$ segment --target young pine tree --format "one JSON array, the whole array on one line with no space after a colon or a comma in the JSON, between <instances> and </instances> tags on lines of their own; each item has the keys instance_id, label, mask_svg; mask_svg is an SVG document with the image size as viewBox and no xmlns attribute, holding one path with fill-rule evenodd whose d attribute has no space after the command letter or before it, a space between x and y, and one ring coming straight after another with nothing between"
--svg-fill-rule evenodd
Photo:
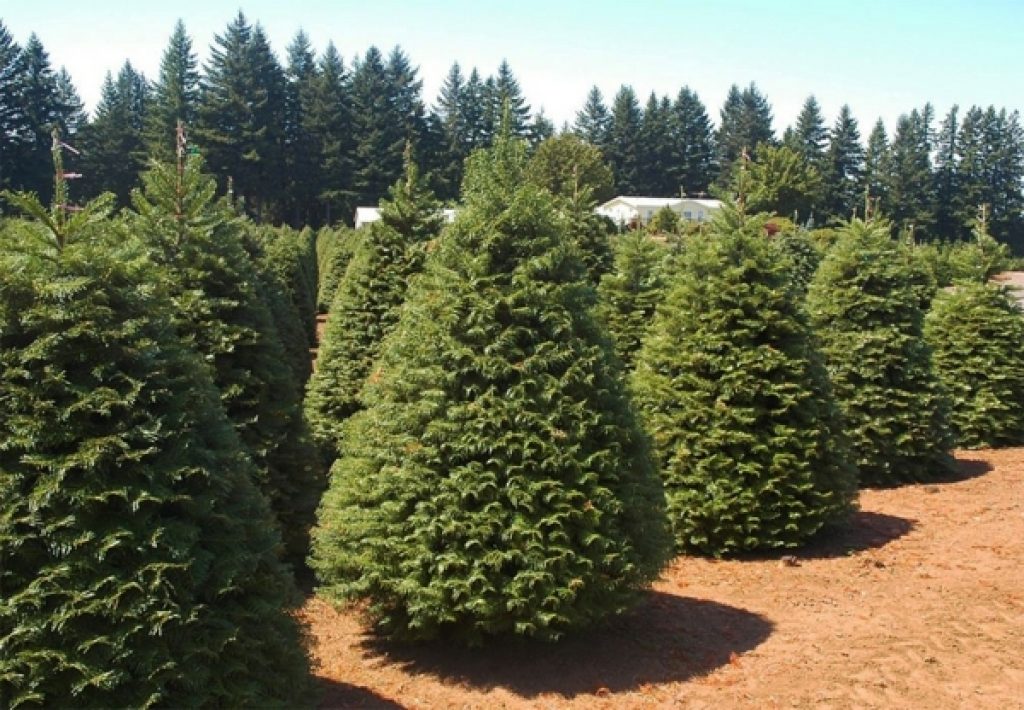
<instances>
[{"instance_id":1,"label":"young pine tree","mask_svg":"<svg viewBox=\"0 0 1024 710\"><path fill-rule=\"evenodd\" d=\"M677 547L718 556L753 550L795 547L830 523L841 521L850 511L856 494L856 474L847 460L838 412L787 262L774 244L764 236L763 221L728 209L714 224L710 234L696 238L682 254L677 272L637 359L632 385L660 461Z\"/></svg>"},{"instance_id":2,"label":"young pine tree","mask_svg":"<svg viewBox=\"0 0 1024 710\"><path fill-rule=\"evenodd\" d=\"M367 408L348 421L344 455L332 468L332 484L321 505L312 562L322 583L321 593L335 600L362 598L378 627L392 636L425 639L447 634L472 643L507 633L549 640L624 609L660 571L669 549L661 487L604 338L590 314L594 293L550 193L524 180L526 146L504 135L491 150L476 152L469 162L463 190L467 206L428 259L425 273L413 284L397 328L386 341L364 395Z\"/></svg>"},{"instance_id":3,"label":"young pine tree","mask_svg":"<svg viewBox=\"0 0 1024 710\"><path fill-rule=\"evenodd\" d=\"M664 267L668 251L656 242L644 231L634 230L618 238L615 247L614 270L603 277L598 287L598 301L596 313L611 337L616 353L627 370L631 369L635 355L640 348L643 339L653 320L655 311L664 296L665 282Z\"/></svg>"},{"instance_id":4,"label":"young pine tree","mask_svg":"<svg viewBox=\"0 0 1024 710\"><path fill-rule=\"evenodd\" d=\"M49 213L30 197L14 200L38 218L0 236L0 544L0 707L291 707L310 703L309 666L303 648L303 632L287 609L298 601L288 573L277 559L278 536L266 502L251 482L255 474L223 412L206 364L175 332L174 307L155 286L160 280L140 243L118 230L95 202L67 221L57 209Z\"/></svg>"},{"instance_id":5,"label":"young pine tree","mask_svg":"<svg viewBox=\"0 0 1024 710\"><path fill-rule=\"evenodd\" d=\"M931 352L922 335L922 305L930 292L917 261L907 247L890 239L888 223L852 221L822 262L808 291L808 308L825 356L863 485L891 485L932 479L948 470L950 439L944 397L931 363Z\"/></svg>"},{"instance_id":6,"label":"young pine tree","mask_svg":"<svg viewBox=\"0 0 1024 710\"><path fill-rule=\"evenodd\" d=\"M961 284L937 296L925 321L925 337L932 348L935 371L950 397L950 422L957 445L972 448L999 446L1015 446L1024 443L1024 349L1024 316L1014 296L1004 287L993 284Z\"/></svg>"},{"instance_id":7,"label":"young pine tree","mask_svg":"<svg viewBox=\"0 0 1024 710\"><path fill-rule=\"evenodd\" d=\"M354 254L334 299L318 355L316 371L310 380L304 406L316 442L330 461L338 456L344 421L360 409L359 394L377 356L383 339L394 328L410 280L422 270L426 242L436 236L442 225L440 205L419 179L416 167L407 157L406 176L391 188L390 199L382 203L381 221L371 224L364 240Z\"/></svg>"},{"instance_id":8,"label":"young pine tree","mask_svg":"<svg viewBox=\"0 0 1024 710\"><path fill-rule=\"evenodd\" d=\"M212 364L226 412L252 456L259 475L259 484L280 522L289 558L296 562L305 558L307 537L321 485L322 474L303 429L299 384L293 375L267 303L263 300L261 278L246 249L244 221L236 216L225 202L215 200L215 180L202 173L199 160L189 160L180 172L171 165L157 164L143 176L144 189L132 195L137 213L131 216L130 227L142 238L166 279L166 284L178 310L178 328Z\"/></svg>"}]
</instances>

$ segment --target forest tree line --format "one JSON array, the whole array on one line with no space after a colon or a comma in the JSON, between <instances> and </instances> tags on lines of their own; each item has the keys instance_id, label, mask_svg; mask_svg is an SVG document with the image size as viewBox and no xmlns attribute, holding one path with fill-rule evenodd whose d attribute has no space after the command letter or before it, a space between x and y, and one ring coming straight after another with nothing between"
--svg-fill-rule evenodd
<instances>
[{"instance_id":1,"label":"forest tree line","mask_svg":"<svg viewBox=\"0 0 1024 710\"><path fill-rule=\"evenodd\" d=\"M373 46L347 63L332 43L317 55L306 34L298 32L280 62L262 28L240 12L217 37L202 68L183 22L177 24L162 57L159 75L153 82L127 62L105 80L94 114L88 116L66 69L54 70L39 38L33 34L21 48L0 21L0 187L34 191L46 202L52 189L49 171L50 127L56 124L82 154L68 169L83 174L73 188L73 198L85 199L111 190L123 205L150 158L168 159L173 155L177 121L186 125L191 148L199 150L224 191L230 186L252 215L262 221L314 226L350 220L355 205L375 205L402 173L402 153L409 142L434 192L444 201L458 200L465 159L476 149L491 145L504 103L509 103L512 133L535 147L558 131L542 111L533 111L507 61L490 77L453 63L432 106L425 103L418 70L400 46L385 54ZM652 93L643 104L631 86L622 86L608 103L595 85L571 124L560 127L600 148L613 174L613 193L659 196L731 193L741 162L770 184L767 206L802 223L835 224L863 211L867 194L898 229L923 240L966 240L980 206L987 205L988 231L1020 252L1024 247L1024 137L1018 111L993 107L953 108L941 119L929 103L899 117L890 136L881 119L865 132L845 104L831 126L813 95L807 98L794 125L777 135L770 100L752 83L743 89L733 84L714 124L698 95L685 85L674 98Z\"/></svg>"}]
</instances>

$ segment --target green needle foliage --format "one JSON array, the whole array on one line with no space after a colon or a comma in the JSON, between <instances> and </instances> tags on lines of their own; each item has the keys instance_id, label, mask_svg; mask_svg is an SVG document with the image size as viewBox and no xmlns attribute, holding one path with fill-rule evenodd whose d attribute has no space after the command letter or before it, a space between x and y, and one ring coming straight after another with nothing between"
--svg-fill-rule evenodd
<instances>
[{"instance_id":1,"label":"green needle foliage","mask_svg":"<svg viewBox=\"0 0 1024 710\"><path fill-rule=\"evenodd\" d=\"M463 189L467 205L429 258L424 274L413 284L397 328L386 341L363 398L368 407L350 419L345 429L345 450L332 469L331 485L320 507L312 563L322 583L321 593L334 600L363 599L377 628L391 636L418 639L448 636L473 644L495 635L513 634L549 640L624 609L661 570L669 549L662 489L603 335L590 314L594 292L551 193L524 181L525 145L502 137L492 149L475 153L468 163Z\"/></svg>"},{"instance_id":2,"label":"green needle foliage","mask_svg":"<svg viewBox=\"0 0 1024 710\"><path fill-rule=\"evenodd\" d=\"M311 704L308 660L303 650L304 632L287 610L299 601L289 575L276 556L279 541L267 503L251 482L255 475L221 406L206 364L178 338L173 322L174 307L160 291L155 269L140 244L112 226L96 202L65 223L28 197L15 200L39 219L0 235L0 707L291 707Z\"/></svg>"},{"instance_id":3,"label":"green needle foliage","mask_svg":"<svg viewBox=\"0 0 1024 710\"><path fill-rule=\"evenodd\" d=\"M924 339L922 306L934 290L909 247L890 239L889 225L883 222L865 223L856 219L847 226L818 269L808 292L808 307L820 341L863 485L883 486L934 479L948 471L951 461L948 453L951 443L945 398L932 366L931 351Z\"/></svg>"},{"instance_id":4,"label":"green needle foliage","mask_svg":"<svg viewBox=\"0 0 1024 710\"><path fill-rule=\"evenodd\" d=\"M615 245L614 270L603 277L598 287L597 316L606 327L613 342L616 353L627 369L631 369L636 352L640 349L642 340L653 321L655 310L663 298L665 286L664 263L668 255L666 249L654 241L646 232L634 230L617 238Z\"/></svg>"},{"instance_id":5,"label":"green needle foliage","mask_svg":"<svg viewBox=\"0 0 1024 710\"><path fill-rule=\"evenodd\" d=\"M950 422L958 445L969 448L1013 446L1024 442L1024 317L1015 297L1004 287L992 284L964 284L937 296L925 321L925 337L932 348L935 370L951 400Z\"/></svg>"},{"instance_id":6,"label":"green needle foliage","mask_svg":"<svg viewBox=\"0 0 1024 710\"><path fill-rule=\"evenodd\" d=\"M332 461L338 456L344 421L361 408L359 394L377 356L383 339L395 326L410 280L422 270L426 242L437 236L443 222L439 203L419 179L415 165L407 160L405 177L391 188L388 200L381 203L381 221L370 224L364 239L356 251L337 290L318 355L316 371L310 380L304 405L306 416L316 441L328 460Z\"/></svg>"},{"instance_id":7,"label":"green needle foliage","mask_svg":"<svg viewBox=\"0 0 1024 710\"><path fill-rule=\"evenodd\" d=\"M299 563L308 553L308 532L323 485L321 466L304 427L300 402L301 390L291 371L268 305L261 297L261 278L246 249L245 224L225 202L215 200L215 181L202 173L199 160L189 160L181 176L172 165L155 164L143 177L144 189L132 195L137 214L131 216L130 225L150 249L151 257L160 267L178 311L177 324L180 331L213 366L217 386L226 411L257 466L259 486L269 500L280 523L288 557Z\"/></svg>"},{"instance_id":8,"label":"green needle foliage","mask_svg":"<svg viewBox=\"0 0 1024 710\"><path fill-rule=\"evenodd\" d=\"M318 268L319 280L317 303L319 313L326 313L330 309L337 291L355 251L362 240L362 230L354 230L344 227L333 229L322 229L317 237Z\"/></svg>"},{"instance_id":9,"label":"green needle foliage","mask_svg":"<svg viewBox=\"0 0 1024 710\"><path fill-rule=\"evenodd\" d=\"M637 359L632 384L638 405L656 445L677 548L718 556L747 551L798 546L827 524L841 521L850 512L856 493L856 474L848 460L837 409L786 259L772 241L765 237L762 218L747 219L729 209L713 223L710 235L694 236L680 259L678 270Z\"/></svg>"}]
</instances>

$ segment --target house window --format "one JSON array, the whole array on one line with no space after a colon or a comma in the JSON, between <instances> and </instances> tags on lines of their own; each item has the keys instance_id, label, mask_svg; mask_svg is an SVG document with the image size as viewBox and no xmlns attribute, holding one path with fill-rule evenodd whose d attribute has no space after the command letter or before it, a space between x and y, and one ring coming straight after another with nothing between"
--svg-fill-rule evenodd
<instances>
[{"instance_id":1,"label":"house window","mask_svg":"<svg viewBox=\"0 0 1024 710\"><path fill-rule=\"evenodd\" d=\"M683 215L686 220L692 220L692 212L688 210L683 212Z\"/></svg>"},{"instance_id":2,"label":"house window","mask_svg":"<svg viewBox=\"0 0 1024 710\"><path fill-rule=\"evenodd\" d=\"M704 211L702 210L701 209L698 213L698 221L703 221L704 217Z\"/></svg>"}]
</instances>

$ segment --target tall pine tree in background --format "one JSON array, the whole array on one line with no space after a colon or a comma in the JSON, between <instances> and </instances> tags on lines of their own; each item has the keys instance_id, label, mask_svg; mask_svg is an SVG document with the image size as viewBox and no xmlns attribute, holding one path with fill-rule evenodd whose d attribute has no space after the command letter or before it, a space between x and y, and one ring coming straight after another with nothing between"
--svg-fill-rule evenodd
<instances>
[{"instance_id":1,"label":"tall pine tree in background","mask_svg":"<svg viewBox=\"0 0 1024 710\"><path fill-rule=\"evenodd\" d=\"M405 177L392 187L387 200L381 202L381 220L372 224L353 255L330 308L330 315L318 354L316 371L310 381L304 406L315 440L328 461L333 461L343 450L342 431L346 420L361 408L359 395L378 355L382 341L394 328L411 279L421 271L426 253L425 243L437 236L442 224L439 203L422 182L409 155L407 160Z\"/></svg>"},{"instance_id":2,"label":"tall pine tree in background","mask_svg":"<svg viewBox=\"0 0 1024 710\"><path fill-rule=\"evenodd\" d=\"M764 233L764 217L748 218L728 206L713 224L711 234L695 236L681 255L677 272L638 355L631 383L638 407L655 442L677 547L718 556L753 550L796 547L826 525L844 520L856 496L856 473L847 460L840 416L798 292L792 281L788 261Z\"/></svg>"},{"instance_id":3,"label":"tall pine tree in background","mask_svg":"<svg viewBox=\"0 0 1024 710\"><path fill-rule=\"evenodd\" d=\"M890 166L888 137L883 121L879 118L876 122L869 136L865 152L864 165L864 174L865 190L869 197L880 205L887 204L889 191L888 186L889 182L888 178Z\"/></svg>"},{"instance_id":4,"label":"tall pine tree in background","mask_svg":"<svg viewBox=\"0 0 1024 710\"><path fill-rule=\"evenodd\" d=\"M352 109L349 78L342 59L333 43L329 43L319 61L319 69L314 79L309 104L303 114L303 125L313 144L318 158L317 172L320 182L315 196L323 211L319 221L329 225L349 217L354 200L352 181L353 160Z\"/></svg>"},{"instance_id":5,"label":"tall pine tree in background","mask_svg":"<svg viewBox=\"0 0 1024 710\"><path fill-rule=\"evenodd\" d=\"M317 139L308 129L307 115L315 100L316 89L319 78L315 55L307 35L300 29L287 49L286 86L284 112L284 131L285 185L287 197L287 218L293 226L314 225L318 222L317 197L322 184L321 167L321 155Z\"/></svg>"},{"instance_id":6,"label":"tall pine tree in background","mask_svg":"<svg viewBox=\"0 0 1024 710\"><path fill-rule=\"evenodd\" d=\"M862 208L864 199L864 150L860 143L860 137L857 123L847 105L843 105L828 138L828 147L822 161L823 196L822 204L823 218L833 222L850 219L856 209Z\"/></svg>"},{"instance_id":7,"label":"tall pine tree in background","mask_svg":"<svg viewBox=\"0 0 1024 710\"><path fill-rule=\"evenodd\" d=\"M624 85L619 90L614 99L611 111L611 119L605 155L612 169L615 180L615 192L620 195L638 195L642 184L640 157L640 138L643 115L632 87Z\"/></svg>"},{"instance_id":8,"label":"tall pine tree in background","mask_svg":"<svg viewBox=\"0 0 1024 710\"><path fill-rule=\"evenodd\" d=\"M643 113L638 136L638 163L639 181L637 188L639 194L666 197L677 195L678 191L671 178L670 163L672 156L672 121L671 104L667 98L660 99L652 92Z\"/></svg>"},{"instance_id":9,"label":"tall pine tree in background","mask_svg":"<svg viewBox=\"0 0 1024 710\"><path fill-rule=\"evenodd\" d=\"M826 152L829 135L821 109L815 97L811 95L805 101L797 118L795 126L789 135L786 145L795 151L802 159L821 171Z\"/></svg>"},{"instance_id":10,"label":"tall pine tree in background","mask_svg":"<svg viewBox=\"0 0 1024 710\"><path fill-rule=\"evenodd\" d=\"M180 121L189 132L195 126L197 117L200 78L198 68L198 60L183 22L179 19L161 59L159 76L152 88L152 93L144 129L146 151L157 160L168 161L174 158L176 147L176 130Z\"/></svg>"},{"instance_id":11,"label":"tall pine tree in background","mask_svg":"<svg viewBox=\"0 0 1024 710\"><path fill-rule=\"evenodd\" d=\"M375 625L388 635L423 639L446 635L476 644L499 634L550 639L623 610L658 575L667 554L662 492L614 363L590 311L594 295L549 193L525 180L526 145L504 135L493 149L472 155L463 190L466 206L428 260L425 274L413 284L396 330L386 341L363 398L368 408L351 419L345 430L345 451L332 470L332 484L321 505L312 561L328 599L364 599Z\"/></svg>"},{"instance_id":12,"label":"tall pine tree in background","mask_svg":"<svg viewBox=\"0 0 1024 710\"><path fill-rule=\"evenodd\" d=\"M927 105L923 111L914 110L908 115L899 116L889 152L889 166L886 192L882 204L885 214L894 221L898 229L923 238L933 237L936 207L935 187L932 170L931 155L932 147L931 108Z\"/></svg>"},{"instance_id":13,"label":"tall pine tree in background","mask_svg":"<svg viewBox=\"0 0 1024 710\"><path fill-rule=\"evenodd\" d=\"M147 159L144 131L150 100L150 87L144 76L137 72L127 60L114 80L108 72L104 82L100 100L93 119L82 133L81 145L84 155L82 161L84 176L83 185L88 195L95 196L104 191L113 192L120 207L128 206L131 190L138 184L138 177Z\"/></svg>"},{"instance_id":14,"label":"tall pine tree in background","mask_svg":"<svg viewBox=\"0 0 1024 710\"><path fill-rule=\"evenodd\" d=\"M493 119L491 126L491 136L496 135L499 129L499 125L504 115L506 103L508 112L508 129L515 138L530 138L530 107L527 103L520 86L507 60L503 59L498 68L488 98Z\"/></svg>"},{"instance_id":15,"label":"tall pine tree in background","mask_svg":"<svg viewBox=\"0 0 1024 710\"><path fill-rule=\"evenodd\" d=\"M450 69L441 87L435 110L442 135L441 153L438 180L440 188L438 194L443 199L451 199L457 197L463 174L463 165L473 146L473 138L471 132L466 79L463 74L460 65L456 62Z\"/></svg>"},{"instance_id":16,"label":"tall pine tree in background","mask_svg":"<svg viewBox=\"0 0 1024 710\"><path fill-rule=\"evenodd\" d=\"M23 59L21 50L0 18L0 189L13 187L16 179L16 172L19 165L18 156L24 143L28 141L29 131L22 98L24 75Z\"/></svg>"},{"instance_id":17,"label":"tall pine tree in background","mask_svg":"<svg viewBox=\"0 0 1024 710\"><path fill-rule=\"evenodd\" d=\"M722 185L727 183L735 162L745 149L749 158L755 158L758 145L762 143L771 144L775 143L775 135L772 126L772 110L767 98L759 91L756 84L752 83L741 91L735 84L731 86L720 114L720 123L717 136L719 171L719 181Z\"/></svg>"},{"instance_id":18,"label":"tall pine tree in background","mask_svg":"<svg viewBox=\"0 0 1024 710\"><path fill-rule=\"evenodd\" d=\"M50 132L53 126L58 125L63 109L59 101L56 78L47 53L38 37L32 34L22 51L19 62L21 67L20 89L16 95L21 98L20 111L24 137L17 145L12 176L12 186L37 194L42 203L48 203L51 199L53 191L49 157L51 142Z\"/></svg>"},{"instance_id":19,"label":"tall pine tree in background","mask_svg":"<svg viewBox=\"0 0 1024 710\"><path fill-rule=\"evenodd\" d=\"M394 110L392 83L382 55L376 47L371 47L355 65L351 82L352 122L351 129L354 143L352 189L358 205L374 206L401 174L403 153L405 142L404 132L405 122Z\"/></svg>"},{"instance_id":20,"label":"tall pine tree in background","mask_svg":"<svg viewBox=\"0 0 1024 710\"><path fill-rule=\"evenodd\" d=\"M936 202L935 223L935 235L942 240L960 240L967 236L963 227L959 222L957 212L959 191L958 186L959 177L957 167L958 143L960 129L959 114L959 107L955 104L943 120L936 138L934 166L934 177Z\"/></svg>"},{"instance_id":21,"label":"tall pine tree in background","mask_svg":"<svg viewBox=\"0 0 1024 710\"><path fill-rule=\"evenodd\" d=\"M251 25L240 11L223 33L215 38L203 79L196 134L210 168L220 177L222 190L230 177L233 181L235 194L243 199L248 210L258 217L272 217L282 192L284 103L284 73L273 54L261 28Z\"/></svg>"},{"instance_id":22,"label":"tall pine tree in background","mask_svg":"<svg viewBox=\"0 0 1024 710\"><path fill-rule=\"evenodd\" d=\"M605 152L608 143L612 117L604 102L602 93L597 86L593 86L590 90L583 108L577 112L573 130L585 140Z\"/></svg>"},{"instance_id":23,"label":"tall pine tree in background","mask_svg":"<svg viewBox=\"0 0 1024 710\"><path fill-rule=\"evenodd\" d=\"M672 105L673 123L673 144L669 170L672 183L683 195L696 196L706 194L716 174L716 148L713 127L705 107L696 93L683 86Z\"/></svg>"}]
</instances>

